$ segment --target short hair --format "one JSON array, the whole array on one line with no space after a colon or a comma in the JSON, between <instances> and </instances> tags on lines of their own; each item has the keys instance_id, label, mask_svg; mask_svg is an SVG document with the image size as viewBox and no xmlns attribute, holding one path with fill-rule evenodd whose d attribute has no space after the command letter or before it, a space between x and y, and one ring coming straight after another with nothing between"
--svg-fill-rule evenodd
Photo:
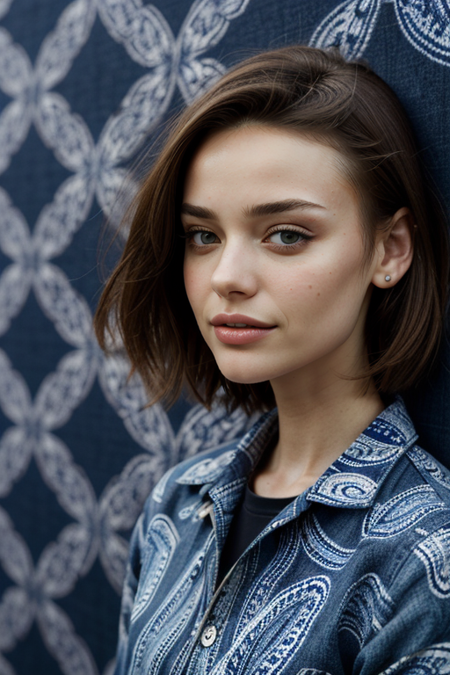
<instances>
[{"instance_id":1,"label":"short hair","mask_svg":"<svg viewBox=\"0 0 450 675\"><path fill-rule=\"evenodd\" d=\"M407 206L413 215L414 256L409 270L397 284L387 289L374 288L366 322L369 367L363 376L372 377L382 397L411 390L428 371L436 356L442 336L448 285L448 253L446 227L440 206L425 180L410 124L397 96L365 63L347 61L335 50L329 52L305 46L292 46L255 55L237 65L177 118L159 155L141 186L132 207L131 228L122 256L102 294L94 323L100 344L105 350L107 333L119 331L134 370L139 372L154 400L174 401L186 383L199 401L210 407L219 393L230 409L240 406L248 413L272 408L275 404L271 383L241 384L228 381L222 374L200 332L186 296L183 279L184 241L181 235L180 210L185 173L194 154L206 137L221 130L251 124L296 130L340 150L343 172L359 196L365 253L371 257L377 227L384 227L399 208Z\"/></svg>"}]
</instances>

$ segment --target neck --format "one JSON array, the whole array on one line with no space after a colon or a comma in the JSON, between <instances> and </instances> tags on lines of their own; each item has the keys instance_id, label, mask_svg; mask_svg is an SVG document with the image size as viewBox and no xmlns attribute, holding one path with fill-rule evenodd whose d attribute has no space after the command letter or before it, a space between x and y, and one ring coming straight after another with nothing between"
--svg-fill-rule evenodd
<instances>
[{"instance_id":1,"label":"neck","mask_svg":"<svg viewBox=\"0 0 450 675\"><path fill-rule=\"evenodd\" d=\"M254 479L253 488L257 494L268 497L286 497L298 495L313 484L322 474L351 444L380 413L385 408L372 382L367 388L363 387L360 380L351 380L340 378L335 378L325 386L316 380L293 395L285 381L279 388L275 382L273 386L279 412L279 437L277 445L271 454L257 470Z\"/></svg>"}]
</instances>

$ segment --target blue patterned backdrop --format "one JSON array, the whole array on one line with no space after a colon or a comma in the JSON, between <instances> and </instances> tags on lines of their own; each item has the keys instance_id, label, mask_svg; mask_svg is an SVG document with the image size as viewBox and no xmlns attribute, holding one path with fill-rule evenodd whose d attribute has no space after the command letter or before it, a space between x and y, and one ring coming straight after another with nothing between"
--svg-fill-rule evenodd
<instances>
[{"instance_id":1,"label":"blue patterned backdrop","mask_svg":"<svg viewBox=\"0 0 450 675\"><path fill-rule=\"evenodd\" d=\"M169 413L159 405L143 410L145 395L137 377L127 384L128 364L121 353L105 361L93 337L91 322L100 287L99 240L108 216L105 240L109 240L136 185L128 170L174 112L192 100L233 64L258 50L300 42L321 46L339 44L345 55L366 58L398 93L414 122L425 160L446 205L450 204L449 122L450 8L448 0L270 0L160 0L151 4L138 0L0 0L0 591L0 675L109 675L113 668L120 595L129 533L150 489L165 470L184 457L242 433L252 421L239 412L228 418L220 408L210 412L181 400ZM444 353L436 377L408 401L426 447L446 462L450 434L448 349Z\"/></svg>"}]
</instances>

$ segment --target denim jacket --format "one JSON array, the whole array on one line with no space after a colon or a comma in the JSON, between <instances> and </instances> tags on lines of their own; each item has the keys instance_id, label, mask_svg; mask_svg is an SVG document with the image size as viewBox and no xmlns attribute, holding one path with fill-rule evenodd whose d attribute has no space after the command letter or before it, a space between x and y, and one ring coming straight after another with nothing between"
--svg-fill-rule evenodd
<instances>
[{"instance_id":1,"label":"denim jacket","mask_svg":"<svg viewBox=\"0 0 450 675\"><path fill-rule=\"evenodd\" d=\"M183 462L164 476L149 498L133 534L123 598L116 675L379 675L450 675L450 473L415 443L417 435L400 398L380 415L310 488L294 500L259 534L216 589L219 557L234 513L251 472L277 427L276 411L263 416L240 442L233 442Z\"/></svg>"}]
</instances>

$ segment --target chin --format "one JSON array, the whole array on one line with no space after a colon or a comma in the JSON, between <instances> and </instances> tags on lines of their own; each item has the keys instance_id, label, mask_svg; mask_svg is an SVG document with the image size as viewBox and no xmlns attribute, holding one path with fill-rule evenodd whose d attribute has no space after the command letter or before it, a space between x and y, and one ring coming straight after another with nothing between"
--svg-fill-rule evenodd
<instances>
[{"instance_id":1,"label":"chin","mask_svg":"<svg viewBox=\"0 0 450 675\"><path fill-rule=\"evenodd\" d=\"M226 368L222 369L219 365L219 369L224 377L228 380L232 382L237 384L250 385L265 382L270 378L265 376L261 374L261 370L259 370L257 374L250 372L244 372L244 369L234 369Z\"/></svg>"}]
</instances>

